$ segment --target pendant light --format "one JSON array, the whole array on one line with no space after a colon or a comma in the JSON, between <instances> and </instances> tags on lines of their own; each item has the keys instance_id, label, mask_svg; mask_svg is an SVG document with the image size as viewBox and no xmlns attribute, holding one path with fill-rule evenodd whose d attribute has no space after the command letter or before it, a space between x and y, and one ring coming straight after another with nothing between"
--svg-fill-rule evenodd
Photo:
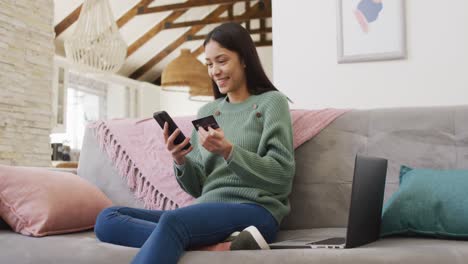
<instances>
[{"instance_id":1,"label":"pendant light","mask_svg":"<svg viewBox=\"0 0 468 264\"><path fill-rule=\"evenodd\" d=\"M191 52L189 49L181 49L180 55L166 66L168 67L163 70L161 78L161 85L163 90L167 91L188 92L189 94L189 99L196 101L208 101L213 100L212 81L208 74L207 67L200 62Z\"/></svg>"},{"instance_id":2,"label":"pendant light","mask_svg":"<svg viewBox=\"0 0 468 264\"><path fill-rule=\"evenodd\" d=\"M120 33L113 16L108 0L85 0L83 5L73 34L65 40L64 46L67 58L76 64L87 70L102 72L117 72L123 64L126 58L127 46Z\"/></svg>"}]
</instances>

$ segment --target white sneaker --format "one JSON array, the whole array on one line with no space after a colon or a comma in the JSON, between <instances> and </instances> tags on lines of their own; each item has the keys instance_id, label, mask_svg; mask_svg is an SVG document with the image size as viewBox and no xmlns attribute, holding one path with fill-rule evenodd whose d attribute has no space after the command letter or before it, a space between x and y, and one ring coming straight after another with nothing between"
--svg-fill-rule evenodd
<instances>
[{"instance_id":1,"label":"white sneaker","mask_svg":"<svg viewBox=\"0 0 468 264\"><path fill-rule=\"evenodd\" d=\"M266 250L270 249L268 244L258 229L254 226L249 226L238 234L232 241L230 248L232 250L259 250L261 249ZM231 237L233 236L231 233Z\"/></svg>"},{"instance_id":2,"label":"white sneaker","mask_svg":"<svg viewBox=\"0 0 468 264\"><path fill-rule=\"evenodd\" d=\"M237 236L241 233L238 231L234 231L236 232L233 232L230 236L226 238L223 242L230 242L237 238Z\"/></svg>"}]
</instances>

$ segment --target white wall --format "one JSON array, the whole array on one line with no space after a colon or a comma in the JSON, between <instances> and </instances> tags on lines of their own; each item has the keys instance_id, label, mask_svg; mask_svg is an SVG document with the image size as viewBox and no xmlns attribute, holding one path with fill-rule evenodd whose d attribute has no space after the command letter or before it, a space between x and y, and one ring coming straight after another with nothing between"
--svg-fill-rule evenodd
<instances>
[{"instance_id":1,"label":"white wall","mask_svg":"<svg viewBox=\"0 0 468 264\"><path fill-rule=\"evenodd\" d=\"M160 109L166 111L172 116L179 116L196 115L199 108L207 102L201 102L193 101L189 100L189 94L180 92L170 92L162 90L160 92Z\"/></svg>"},{"instance_id":2,"label":"white wall","mask_svg":"<svg viewBox=\"0 0 468 264\"><path fill-rule=\"evenodd\" d=\"M160 98L161 100L160 91L160 87L154 85L146 82L142 82L139 87L138 108L138 116L143 118L148 117L152 117L153 113L160 110Z\"/></svg>"},{"instance_id":3,"label":"white wall","mask_svg":"<svg viewBox=\"0 0 468 264\"><path fill-rule=\"evenodd\" d=\"M273 61L274 83L295 102L291 107L311 109L327 107L373 108L384 107L444 105L468 104L468 17L465 13L468 9L468 0L453 0L441 2L440 0L406 0L407 59L402 60L358 63L337 64L336 55L337 46L336 39L336 0L273 0Z\"/></svg>"},{"instance_id":4,"label":"white wall","mask_svg":"<svg viewBox=\"0 0 468 264\"><path fill-rule=\"evenodd\" d=\"M266 74L271 81L273 81L273 58L272 54L273 50L271 46L266 46L264 47L258 47L257 49L261 62Z\"/></svg>"},{"instance_id":5,"label":"white wall","mask_svg":"<svg viewBox=\"0 0 468 264\"><path fill-rule=\"evenodd\" d=\"M127 95L125 86L117 83L109 82L108 81L107 98L107 119L122 118L127 116L127 100L126 95Z\"/></svg>"},{"instance_id":6,"label":"white wall","mask_svg":"<svg viewBox=\"0 0 468 264\"><path fill-rule=\"evenodd\" d=\"M107 119L120 118L143 118L152 117L152 114L160 109L160 87L146 82L135 81L121 76L115 76L104 78L101 76L108 84L109 88L107 92Z\"/></svg>"}]
</instances>

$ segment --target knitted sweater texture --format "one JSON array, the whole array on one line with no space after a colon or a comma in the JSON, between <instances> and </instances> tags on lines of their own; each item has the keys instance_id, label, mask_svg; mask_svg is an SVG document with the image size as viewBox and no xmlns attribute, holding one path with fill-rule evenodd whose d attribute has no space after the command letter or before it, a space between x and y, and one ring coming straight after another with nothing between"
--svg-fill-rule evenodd
<instances>
[{"instance_id":1,"label":"knitted sweater texture","mask_svg":"<svg viewBox=\"0 0 468 264\"><path fill-rule=\"evenodd\" d=\"M176 177L181 187L187 192L197 198L196 203L216 202L235 203L253 203L264 207L274 216L278 223L290 212L288 197L291 191L295 167L291 119L287 99L281 92L271 91L258 95L251 95L244 101L240 103L230 103L224 98L220 98L202 107L197 114L199 118L213 114L228 140L234 145L232 154L227 162L222 156L209 152L199 144L196 130L192 132L191 143L195 149L186 156L186 163L180 170L175 167Z\"/></svg>"}]
</instances>

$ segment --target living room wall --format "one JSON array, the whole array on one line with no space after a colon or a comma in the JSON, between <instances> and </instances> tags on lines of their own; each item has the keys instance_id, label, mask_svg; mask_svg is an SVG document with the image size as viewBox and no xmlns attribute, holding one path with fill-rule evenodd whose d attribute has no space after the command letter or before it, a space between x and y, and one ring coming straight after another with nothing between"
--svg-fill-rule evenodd
<instances>
[{"instance_id":1,"label":"living room wall","mask_svg":"<svg viewBox=\"0 0 468 264\"><path fill-rule=\"evenodd\" d=\"M51 148L49 142L49 136L51 128L53 58L54 54L53 7L53 0L16 0L14 1L0 1L0 141L0 164L36 166L46 166L50 165Z\"/></svg>"},{"instance_id":2,"label":"living room wall","mask_svg":"<svg viewBox=\"0 0 468 264\"><path fill-rule=\"evenodd\" d=\"M468 17L465 12L468 8L468 0L453 0L445 2L434 0L406 0L406 18L407 58L402 60L337 64L336 1L324 0L297 0L291 1L273 0L273 65L274 81L278 88L284 92L294 101L293 108L313 109L327 107L366 108L441 105L456 105L468 103Z\"/></svg>"}]
</instances>

